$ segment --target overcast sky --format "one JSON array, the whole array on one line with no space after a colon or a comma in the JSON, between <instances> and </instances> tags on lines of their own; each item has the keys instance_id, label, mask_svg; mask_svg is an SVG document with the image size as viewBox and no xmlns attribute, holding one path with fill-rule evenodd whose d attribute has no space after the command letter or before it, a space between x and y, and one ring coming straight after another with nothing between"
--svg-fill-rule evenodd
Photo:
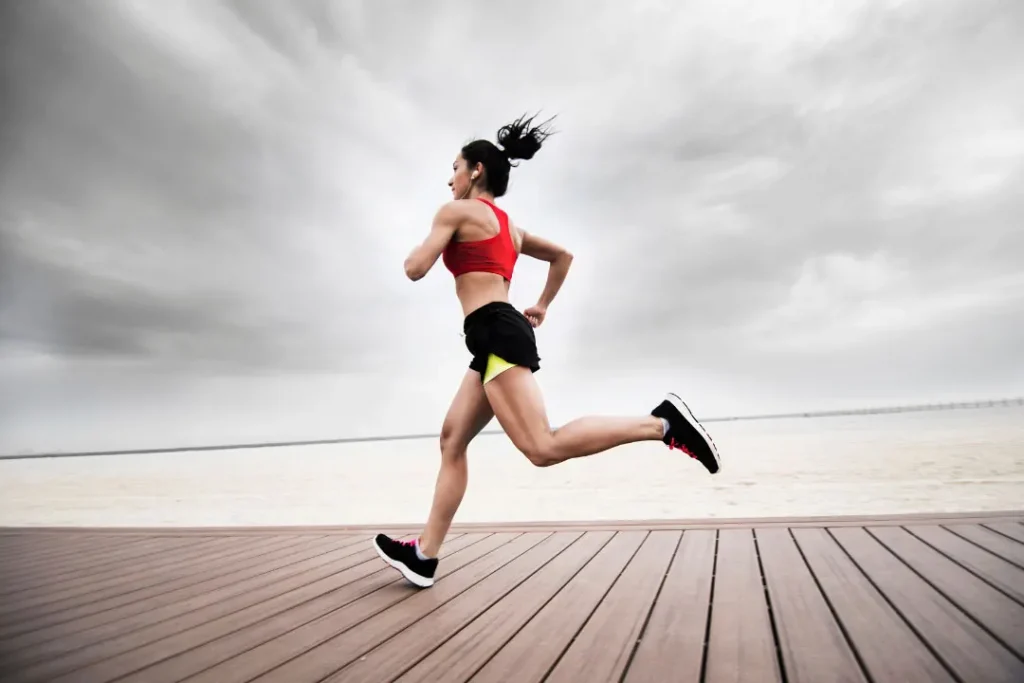
<instances>
[{"instance_id":1,"label":"overcast sky","mask_svg":"<svg viewBox=\"0 0 1024 683\"><path fill-rule=\"evenodd\" d=\"M401 263L448 195L450 165L460 146L525 112L557 115L557 130L536 158L515 169L504 205L523 227L568 246L578 257L539 337L548 407L556 424L583 412L647 412L667 389L681 393L699 415L1024 393L1024 5L1010 0L603 2L216 1L28 0L3 3L0 166L0 450L176 445L184 441L435 431L468 362L451 278L441 265L420 283L405 280ZM534 303L546 274L540 264L522 262L511 294L520 309Z\"/></svg>"}]
</instances>

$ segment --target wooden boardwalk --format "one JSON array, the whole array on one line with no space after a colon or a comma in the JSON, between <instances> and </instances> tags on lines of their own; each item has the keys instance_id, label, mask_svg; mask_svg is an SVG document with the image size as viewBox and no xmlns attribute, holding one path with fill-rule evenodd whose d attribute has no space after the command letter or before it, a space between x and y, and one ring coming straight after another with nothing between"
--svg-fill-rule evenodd
<instances>
[{"instance_id":1,"label":"wooden boardwalk","mask_svg":"<svg viewBox=\"0 0 1024 683\"><path fill-rule=\"evenodd\" d=\"M6 683L41 681L241 682L252 681L553 682L849 682L958 681L966 683L1024 682L1024 514L864 519L760 520L455 527L446 545L434 588L415 590L374 555L366 529L55 530L0 529L0 679Z\"/></svg>"}]
</instances>

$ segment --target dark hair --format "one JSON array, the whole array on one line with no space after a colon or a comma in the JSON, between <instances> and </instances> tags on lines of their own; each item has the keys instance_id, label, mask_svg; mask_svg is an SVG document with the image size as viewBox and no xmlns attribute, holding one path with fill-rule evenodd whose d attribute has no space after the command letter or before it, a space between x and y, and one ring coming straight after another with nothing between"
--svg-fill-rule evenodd
<instances>
[{"instance_id":1,"label":"dark hair","mask_svg":"<svg viewBox=\"0 0 1024 683\"><path fill-rule=\"evenodd\" d=\"M531 125L535 117L526 118L525 114L516 120L500 128L497 134L497 146L488 140L479 139L466 144L461 150L461 154L470 167L480 162L484 167L486 187L496 198L504 195L507 190L510 170L513 165L512 160L520 159L527 160L532 158L541 147L543 142L553 133L546 127L553 118L535 126Z\"/></svg>"}]
</instances>

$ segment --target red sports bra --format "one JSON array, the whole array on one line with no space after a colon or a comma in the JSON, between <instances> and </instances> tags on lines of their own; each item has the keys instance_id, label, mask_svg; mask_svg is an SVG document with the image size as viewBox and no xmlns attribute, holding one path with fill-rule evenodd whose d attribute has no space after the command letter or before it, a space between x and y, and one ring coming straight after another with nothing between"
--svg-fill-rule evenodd
<instances>
[{"instance_id":1,"label":"red sports bra","mask_svg":"<svg viewBox=\"0 0 1024 683\"><path fill-rule=\"evenodd\" d=\"M488 272L498 274L510 281L518 255L509 229L508 216L504 211L485 199L477 198L492 208L499 222L499 233L491 238L464 242L450 241L442 253L443 262L455 277L468 272Z\"/></svg>"}]
</instances>

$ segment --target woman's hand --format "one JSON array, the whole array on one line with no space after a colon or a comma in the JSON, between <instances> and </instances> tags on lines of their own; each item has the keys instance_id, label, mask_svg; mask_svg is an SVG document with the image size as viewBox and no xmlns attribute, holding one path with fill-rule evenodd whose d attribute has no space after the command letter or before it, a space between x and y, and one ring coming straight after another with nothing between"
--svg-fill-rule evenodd
<instances>
[{"instance_id":1,"label":"woman's hand","mask_svg":"<svg viewBox=\"0 0 1024 683\"><path fill-rule=\"evenodd\" d=\"M546 307L538 304L529 308L524 311L524 315L534 328L538 327L544 320L546 315Z\"/></svg>"}]
</instances>

